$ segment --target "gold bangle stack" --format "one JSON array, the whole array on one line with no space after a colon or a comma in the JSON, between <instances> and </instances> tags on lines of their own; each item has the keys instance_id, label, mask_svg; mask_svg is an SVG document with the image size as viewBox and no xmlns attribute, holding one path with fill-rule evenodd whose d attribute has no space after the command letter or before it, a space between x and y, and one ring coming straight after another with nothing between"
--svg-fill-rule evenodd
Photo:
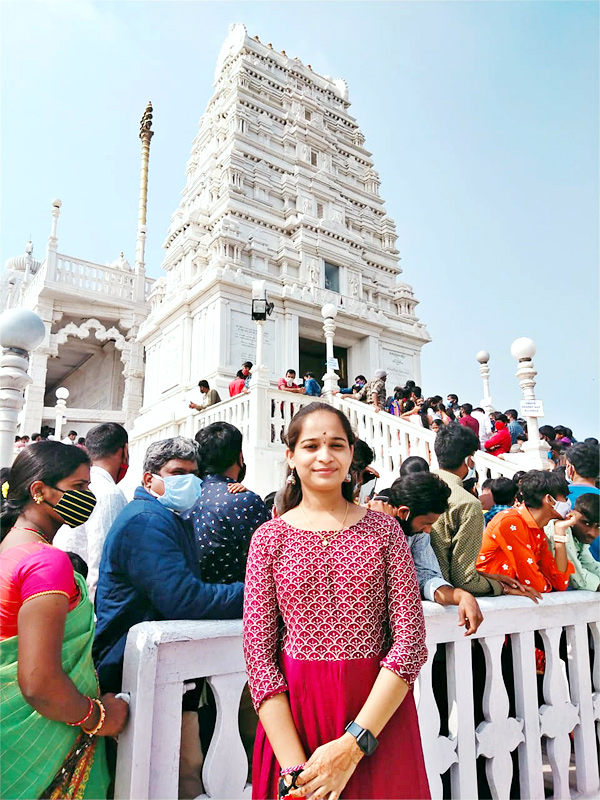
<instances>
[{"instance_id":1,"label":"gold bangle stack","mask_svg":"<svg viewBox=\"0 0 600 800\"><path fill-rule=\"evenodd\" d=\"M96 735L100 731L104 724L106 716L106 711L104 706L101 700L97 699L92 699L92 702L98 707L100 715L99 721L95 727L91 730L86 730L83 724L81 727L84 732L85 733L90 736Z\"/></svg>"}]
</instances>

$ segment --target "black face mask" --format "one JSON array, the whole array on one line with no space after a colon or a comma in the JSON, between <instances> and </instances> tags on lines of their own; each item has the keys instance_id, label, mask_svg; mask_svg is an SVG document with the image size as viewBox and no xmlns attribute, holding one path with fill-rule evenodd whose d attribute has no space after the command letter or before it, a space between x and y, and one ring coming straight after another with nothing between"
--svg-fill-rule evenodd
<instances>
[{"instance_id":1,"label":"black face mask","mask_svg":"<svg viewBox=\"0 0 600 800\"><path fill-rule=\"evenodd\" d=\"M246 474L247 468L246 464L244 463L240 468L240 473L239 471L237 482L242 482Z\"/></svg>"},{"instance_id":2,"label":"black face mask","mask_svg":"<svg viewBox=\"0 0 600 800\"><path fill-rule=\"evenodd\" d=\"M70 490L64 491L59 489L58 491L63 491L62 498L54 505L49 503L57 512L67 525L71 527L76 527L85 523L89 518L96 505L96 497L90 490Z\"/></svg>"}]
</instances>

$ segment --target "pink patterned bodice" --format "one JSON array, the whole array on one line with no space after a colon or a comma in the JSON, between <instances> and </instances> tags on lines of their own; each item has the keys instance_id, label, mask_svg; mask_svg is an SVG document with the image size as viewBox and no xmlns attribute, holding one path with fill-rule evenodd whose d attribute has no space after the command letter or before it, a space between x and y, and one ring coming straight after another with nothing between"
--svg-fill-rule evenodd
<instances>
[{"instance_id":1,"label":"pink patterned bodice","mask_svg":"<svg viewBox=\"0 0 600 800\"><path fill-rule=\"evenodd\" d=\"M329 545L324 547L320 533L300 530L278 518L261 525L253 535L247 565L244 608L244 649L251 693L255 707L274 694L287 691L287 685L278 665L279 651L296 660L330 661L385 657L380 663L412 685L426 659L425 625L414 565L404 534L396 520L387 515L369 510L361 521L337 534L329 534Z\"/></svg>"}]
</instances>

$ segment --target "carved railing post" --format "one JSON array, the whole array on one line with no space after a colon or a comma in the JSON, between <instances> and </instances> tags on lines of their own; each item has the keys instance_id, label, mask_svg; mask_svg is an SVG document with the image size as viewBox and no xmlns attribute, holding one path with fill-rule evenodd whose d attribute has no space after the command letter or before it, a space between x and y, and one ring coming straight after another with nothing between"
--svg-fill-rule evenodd
<instances>
[{"instance_id":1,"label":"carved railing post","mask_svg":"<svg viewBox=\"0 0 600 800\"><path fill-rule=\"evenodd\" d=\"M477 747L477 755L486 757L486 773L493 798L509 798L513 771L511 753L523 740L523 720L509 717L509 701L502 674L502 652L505 645L505 635L487 637L481 640L485 658L486 677L483 701L483 711L485 719L476 729Z\"/></svg>"}]
</instances>

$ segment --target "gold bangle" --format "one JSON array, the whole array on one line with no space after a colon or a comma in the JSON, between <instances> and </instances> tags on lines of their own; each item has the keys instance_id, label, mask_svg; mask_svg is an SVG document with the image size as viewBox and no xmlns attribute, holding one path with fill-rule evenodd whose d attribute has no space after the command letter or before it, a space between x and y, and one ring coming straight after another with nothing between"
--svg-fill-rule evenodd
<instances>
[{"instance_id":1,"label":"gold bangle","mask_svg":"<svg viewBox=\"0 0 600 800\"><path fill-rule=\"evenodd\" d=\"M99 722L97 724L92 730L86 730L83 724L81 727L84 732L85 733L90 736L96 735L100 731L104 724L106 716L106 711L104 705L101 700L97 699L93 699L93 703L95 703L99 710L100 714Z\"/></svg>"}]
</instances>

